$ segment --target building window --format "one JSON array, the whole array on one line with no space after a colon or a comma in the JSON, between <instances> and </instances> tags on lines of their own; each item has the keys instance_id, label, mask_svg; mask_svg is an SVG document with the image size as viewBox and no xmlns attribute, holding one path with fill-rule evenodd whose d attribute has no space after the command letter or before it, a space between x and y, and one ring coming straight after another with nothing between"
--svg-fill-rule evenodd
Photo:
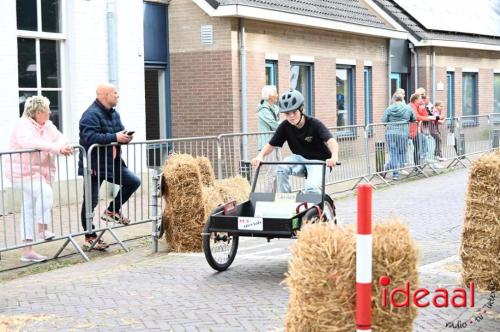
<instances>
[{"instance_id":1,"label":"building window","mask_svg":"<svg viewBox=\"0 0 500 332\"><path fill-rule=\"evenodd\" d=\"M265 67L266 81L266 85L272 85L277 86L278 84L277 71L277 61L267 60L266 61Z\"/></svg>"},{"instance_id":2,"label":"building window","mask_svg":"<svg viewBox=\"0 0 500 332\"><path fill-rule=\"evenodd\" d=\"M463 116L469 116L478 114L477 91L477 73L463 73L463 89L462 93L463 97L463 107L462 112Z\"/></svg>"},{"instance_id":3,"label":"building window","mask_svg":"<svg viewBox=\"0 0 500 332\"><path fill-rule=\"evenodd\" d=\"M373 123L373 119L372 96L372 68L370 67L365 67L364 70L364 90L365 108L365 126L370 124Z\"/></svg>"},{"instance_id":4,"label":"building window","mask_svg":"<svg viewBox=\"0 0 500 332\"><path fill-rule=\"evenodd\" d=\"M37 95L45 95L51 102L50 108L52 112L51 119L60 130L62 123L61 115L62 107L61 57L64 38L61 33L61 5L59 0L17 0L16 5L17 22L18 70L19 106L19 115L23 113L25 100L30 96Z\"/></svg>"},{"instance_id":5,"label":"building window","mask_svg":"<svg viewBox=\"0 0 500 332\"><path fill-rule=\"evenodd\" d=\"M354 67L350 66L337 66L336 71L336 83L337 93L336 97L337 111L337 126L347 126L354 125L354 79L353 77Z\"/></svg>"},{"instance_id":6,"label":"building window","mask_svg":"<svg viewBox=\"0 0 500 332\"><path fill-rule=\"evenodd\" d=\"M500 73L496 73L498 74L494 74L494 103L493 112L496 113L500 113Z\"/></svg>"},{"instance_id":7,"label":"building window","mask_svg":"<svg viewBox=\"0 0 500 332\"><path fill-rule=\"evenodd\" d=\"M401 88L405 90L405 102L408 103L409 99L409 85L408 74L404 73L391 73L391 96L395 94L396 89Z\"/></svg>"},{"instance_id":8,"label":"building window","mask_svg":"<svg viewBox=\"0 0 500 332\"><path fill-rule=\"evenodd\" d=\"M291 88L300 91L303 95L305 100L304 105L304 109L306 114L311 116L314 114L312 97L313 95L312 89L313 75L313 65L306 63L291 63L290 82Z\"/></svg>"},{"instance_id":9,"label":"building window","mask_svg":"<svg viewBox=\"0 0 500 332\"><path fill-rule=\"evenodd\" d=\"M455 85L454 72L447 72L447 118L451 118L455 117Z\"/></svg>"}]
</instances>

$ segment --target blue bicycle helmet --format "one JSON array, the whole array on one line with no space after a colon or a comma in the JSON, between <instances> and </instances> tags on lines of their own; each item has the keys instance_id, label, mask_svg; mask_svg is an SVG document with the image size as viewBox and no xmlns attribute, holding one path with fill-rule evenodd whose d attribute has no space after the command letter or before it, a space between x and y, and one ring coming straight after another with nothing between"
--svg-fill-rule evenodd
<instances>
[{"instance_id":1,"label":"blue bicycle helmet","mask_svg":"<svg viewBox=\"0 0 500 332\"><path fill-rule=\"evenodd\" d=\"M304 103L304 98L302 94L297 90L292 89L290 90L285 92L280 95L279 100L279 106L280 110L279 111L280 113L284 113L294 111L302 107Z\"/></svg>"}]
</instances>

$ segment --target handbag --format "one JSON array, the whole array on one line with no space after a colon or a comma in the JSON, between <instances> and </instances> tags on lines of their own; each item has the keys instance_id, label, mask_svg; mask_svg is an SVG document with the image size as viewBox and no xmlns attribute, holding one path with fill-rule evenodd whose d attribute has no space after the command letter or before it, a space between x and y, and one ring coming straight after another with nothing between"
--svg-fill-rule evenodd
<instances>
[{"instance_id":1,"label":"handbag","mask_svg":"<svg viewBox=\"0 0 500 332\"><path fill-rule=\"evenodd\" d=\"M449 132L447 135L447 145L450 146L455 146L455 136L454 132Z\"/></svg>"}]
</instances>

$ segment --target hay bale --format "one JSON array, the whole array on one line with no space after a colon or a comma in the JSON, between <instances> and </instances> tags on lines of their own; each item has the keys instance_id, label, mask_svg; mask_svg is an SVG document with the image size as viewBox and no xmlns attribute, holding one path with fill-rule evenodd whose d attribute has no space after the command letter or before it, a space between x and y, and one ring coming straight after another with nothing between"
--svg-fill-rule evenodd
<instances>
[{"instance_id":1,"label":"hay bale","mask_svg":"<svg viewBox=\"0 0 500 332\"><path fill-rule=\"evenodd\" d=\"M418 250L416 245L410 236L408 227L397 220L392 220L391 222L382 224L375 224L373 231L373 252L372 269L373 273L372 294L372 314L373 320L372 329L375 331L413 331L413 322L417 316L417 308L411 304L409 308L383 308L381 300L382 288L379 283L380 276L388 276L392 283L387 287L388 291L396 287L404 287L406 281L410 282L412 292L418 288ZM402 298L396 297L398 303L402 302Z\"/></svg>"},{"instance_id":2,"label":"hay bale","mask_svg":"<svg viewBox=\"0 0 500 332\"><path fill-rule=\"evenodd\" d=\"M215 180L214 186L221 192L224 202L231 200L235 200L239 203L243 202L248 200L251 187L248 181L239 175L232 178L220 180Z\"/></svg>"},{"instance_id":3,"label":"hay bale","mask_svg":"<svg viewBox=\"0 0 500 332\"><path fill-rule=\"evenodd\" d=\"M164 227L167 242L171 250L178 252L197 252L201 251L201 233L205 220L205 207L203 203L203 197L200 170L195 160L192 156L184 154L173 154L166 161L163 168L163 175L167 189L163 196L165 201L164 216Z\"/></svg>"},{"instance_id":4,"label":"hay bale","mask_svg":"<svg viewBox=\"0 0 500 332\"><path fill-rule=\"evenodd\" d=\"M200 171L202 184L205 186L211 186L213 185L215 180L215 176L213 168L209 159L205 157L199 156L195 158L195 159Z\"/></svg>"},{"instance_id":5,"label":"hay bale","mask_svg":"<svg viewBox=\"0 0 500 332\"><path fill-rule=\"evenodd\" d=\"M177 252L200 252L202 248L202 241L201 234L208 216L215 207L230 200L235 200L239 203L248 199L250 188L248 181L240 177L214 181L213 171L207 158L201 157L196 158L186 154L172 154L164 164L161 185L165 206L162 217L162 221L166 239L170 249ZM203 184L212 182L213 186L203 186Z\"/></svg>"},{"instance_id":6,"label":"hay bale","mask_svg":"<svg viewBox=\"0 0 500 332\"><path fill-rule=\"evenodd\" d=\"M219 188L215 186L212 186L208 187L203 187L203 200L205 208L205 219L206 221L209 215L217 206L226 202L224 199L223 192L221 192L220 188Z\"/></svg>"},{"instance_id":7,"label":"hay bale","mask_svg":"<svg viewBox=\"0 0 500 332\"><path fill-rule=\"evenodd\" d=\"M25 331L34 330L37 325L42 322L51 321L57 321L57 317L54 315L36 315L21 314L17 315L0 315L0 332L15 331Z\"/></svg>"},{"instance_id":8,"label":"hay bale","mask_svg":"<svg viewBox=\"0 0 500 332\"><path fill-rule=\"evenodd\" d=\"M247 180L246 180L240 176L237 176L232 178L220 180L215 180L213 186L205 187L203 189L203 193L205 208L205 219L207 219L212 210L219 205L234 200L238 203L241 203L249 199L250 186Z\"/></svg>"},{"instance_id":9,"label":"hay bale","mask_svg":"<svg viewBox=\"0 0 500 332\"><path fill-rule=\"evenodd\" d=\"M338 227L327 223L304 225L292 250L293 257L289 264L289 269L286 275L286 282L290 290L289 304L285 322L286 331L355 331L355 229L351 226ZM372 329L378 331L410 331L417 314L416 307L402 308L381 308L381 289L377 283L382 274L391 278L391 287L400 287L410 280L412 291L418 287L417 257L416 247L410 238L407 227L402 224L393 222L385 224L376 224L373 230L373 269L372 304Z\"/></svg>"},{"instance_id":10,"label":"hay bale","mask_svg":"<svg viewBox=\"0 0 500 332\"><path fill-rule=\"evenodd\" d=\"M475 162L471 168L468 185L464 226L462 234L460 253L462 264L462 280L466 286L473 280L479 289L498 289L500 285L500 149L483 156Z\"/></svg>"}]
</instances>

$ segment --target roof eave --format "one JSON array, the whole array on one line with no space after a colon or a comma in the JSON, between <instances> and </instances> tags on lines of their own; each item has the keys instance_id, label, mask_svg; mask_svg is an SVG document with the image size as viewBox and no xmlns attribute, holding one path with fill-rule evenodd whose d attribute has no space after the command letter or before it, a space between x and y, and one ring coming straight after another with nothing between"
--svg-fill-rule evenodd
<instances>
[{"instance_id":1,"label":"roof eave","mask_svg":"<svg viewBox=\"0 0 500 332\"><path fill-rule=\"evenodd\" d=\"M372 27L314 17L295 14L243 5L224 5L220 6L215 9L204 0L193 0L200 8L210 16L215 17L239 17L271 22L318 28L329 30L345 32L362 35L399 39L408 39L408 32L395 29L387 29Z\"/></svg>"},{"instance_id":2,"label":"roof eave","mask_svg":"<svg viewBox=\"0 0 500 332\"><path fill-rule=\"evenodd\" d=\"M500 51L500 45L495 45L489 44L468 42L456 41L443 40L429 39L425 39L413 44L417 47L429 47L429 46L450 48L473 49L479 50Z\"/></svg>"}]
</instances>

